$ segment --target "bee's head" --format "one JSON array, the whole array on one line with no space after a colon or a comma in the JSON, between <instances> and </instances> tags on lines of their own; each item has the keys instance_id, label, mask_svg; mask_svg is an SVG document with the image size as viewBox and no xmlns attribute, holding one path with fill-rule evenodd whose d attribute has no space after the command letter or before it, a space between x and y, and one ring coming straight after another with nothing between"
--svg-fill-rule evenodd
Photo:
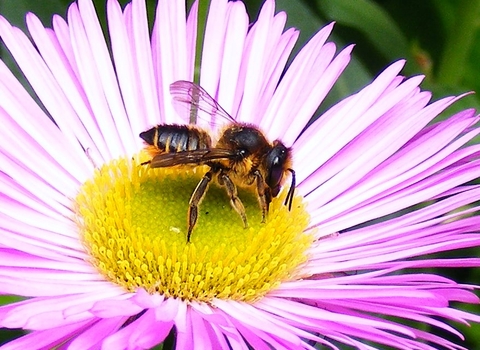
<instances>
[{"instance_id":1,"label":"bee's head","mask_svg":"<svg viewBox=\"0 0 480 350\"><path fill-rule=\"evenodd\" d=\"M290 210L292 204L294 188L295 188L295 171L289 167L291 162L291 152L281 141L275 140L272 148L268 153L265 160L266 176L265 182L271 190L272 197L276 197L280 191L283 178L286 171L290 171L292 175L292 180L290 188L286 198L285 205L288 203Z\"/></svg>"}]
</instances>

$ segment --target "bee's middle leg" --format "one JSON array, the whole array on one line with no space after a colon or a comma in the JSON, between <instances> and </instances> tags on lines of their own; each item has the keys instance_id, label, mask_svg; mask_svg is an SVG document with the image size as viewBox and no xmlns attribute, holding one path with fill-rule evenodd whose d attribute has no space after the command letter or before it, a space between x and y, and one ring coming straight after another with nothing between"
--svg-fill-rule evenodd
<instances>
[{"instance_id":1,"label":"bee's middle leg","mask_svg":"<svg viewBox=\"0 0 480 350\"><path fill-rule=\"evenodd\" d=\"M247 228L248 224L245 209L243 204L238 196L237 188L228 175L222 172L218 175L218 180L221 185L225 186L228 196L229 196L231 205L240 216L243 222L245 228Z\"/></svg>"},{"instance_id":2,"label":"bee's middle leg","mask_svg":"<svg viewBox=\"0 0 480 350\"><path fill-rule=\"evenodd\" d=\"M204 197L209 184L211 180L213 175L213 170L209 170L203 177L200 181L192 194L189 202L188 217L187 219L188 221L187 242L191 242L190 241L191 234L196 223L198 219L198 207L200 203Z\"/></svg>"}]
</instances>

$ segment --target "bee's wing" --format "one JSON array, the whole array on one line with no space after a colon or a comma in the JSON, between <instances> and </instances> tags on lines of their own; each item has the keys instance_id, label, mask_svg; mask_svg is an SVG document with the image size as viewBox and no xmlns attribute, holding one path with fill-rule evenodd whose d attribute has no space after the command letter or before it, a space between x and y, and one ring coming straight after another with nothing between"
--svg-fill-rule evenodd
<instances>
[{"instance_id":1,"label":"bee's wing","mask_svg":"<svg viewBox=\"0 0 480 350\"><path fill-rule=\"evenodd\" d=\"M172 96L174 108L183 120L187 123L196 124L196 120L201 120L210 124L219 118L230 123L237 123L203 88L193 82L180 80L175 82L170 85L170 92Z\"/></svg>"},{"instance_id":2,"label":"bee's wing","mask_svg":"<svg viewBox=\"0 0 480 350\"><path fill-rule=\"evenodd\" d=\"M172 153L164 153L154 156L149 163L151 168L168 167L178 165L195 164L200 165L213 160L228 159L232 159L238 156L232 150L216 148L210 149L200 149L196 150Z\"/></svg>"}]
</instances>

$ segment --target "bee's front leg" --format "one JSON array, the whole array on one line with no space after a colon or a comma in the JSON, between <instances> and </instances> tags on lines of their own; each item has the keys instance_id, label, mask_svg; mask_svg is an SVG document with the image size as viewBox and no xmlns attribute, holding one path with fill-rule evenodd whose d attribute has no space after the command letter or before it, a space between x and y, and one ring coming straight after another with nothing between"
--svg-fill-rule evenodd
<instances>
[{"instance_id":1,"label":"bee's front leg","mask_svg":"<svg viewBox=\"0 0 480 350\"><path fill-rule=\"evenodd\" d=\"M230 202L232 206L239 214L243 222L245 228L247 228L248 224L245 209L243 204L238 196L237 188L228 175L223 172L219 172L218 178L219 184L225 186L228 195L230 199Z\"/></svg>"},{"instance_id":2,"label":"bee's front leg","mask_svg":"<svg viewBox=\"0 0 480 350\"><path fill-rule=\"evenodd\" d=\"M265 182L263 177L260 172L257 170L253 172L253 174L255 178L258 198L259 203L261 211L262 211L262 223L264 223L265 222L268 211L269 205L271 201L271 197L270 190L269 188L265 186Z\"/></svg>"}]
</instances>

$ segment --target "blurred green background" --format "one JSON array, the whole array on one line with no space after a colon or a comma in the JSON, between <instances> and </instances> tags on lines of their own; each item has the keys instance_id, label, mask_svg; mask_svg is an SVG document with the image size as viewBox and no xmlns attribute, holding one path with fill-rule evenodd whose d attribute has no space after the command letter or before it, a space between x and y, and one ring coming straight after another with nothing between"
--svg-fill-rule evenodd
<instances>
[{"instance_id":1,"label":"blurred green background","mask_svg":"<svg viewBox=\"0 0 480 350\"><path fill-rule=\"evenodd\" d=\"M296 27L302 32L296 47L296 51L323 25L332 21L337 23L331 39L341 48L351 43L356 45L351 63L320 108L318 113L339 100L358 90L368 83L383 69L392 62L404 57L409 61L403 72L404 76L423 74L427 77L422 85L425 90L431 90L435 100L448 95L480 90L480 0L474 0L301 0L277 0L277 10L287 11L288 17L287 27ZM0 0L0 13L13 24L24 29L24 16L29 11L36 13L46 26L50 26L52 14L56 13L65 16L70 0ZM461 344L468 349L480 349L480 328L476 325L469 327L456 325L466 337L467 341ZM458 269L454 271L436 271L442 274L467 283L479 283L480 278L478 270ZM478 94L473 94L464 98L441 116L446 117L459 110L471 107L478 109L480 103ZM255 19L262 2L257 0L245 0L252 21ZM0 344L22 334L20 331L2 330L0 334ZM99 15L105 23L105 0L94 0ZM461 341L450 336L428 328L426 325L416 325L424 330L431 331L457 342ZM156 1L147 0L150 18L152 20ZM7 53L2 46L0 53L3 60L14 67ZM478 251L461 252L454 256L479 256ZM7 297L0 299L0 303L7 303L13 300ZM480 307L474 306L469 309L480 314ZM128 1L121 0L122 5Z\"/></svg>"}]
</instances>

